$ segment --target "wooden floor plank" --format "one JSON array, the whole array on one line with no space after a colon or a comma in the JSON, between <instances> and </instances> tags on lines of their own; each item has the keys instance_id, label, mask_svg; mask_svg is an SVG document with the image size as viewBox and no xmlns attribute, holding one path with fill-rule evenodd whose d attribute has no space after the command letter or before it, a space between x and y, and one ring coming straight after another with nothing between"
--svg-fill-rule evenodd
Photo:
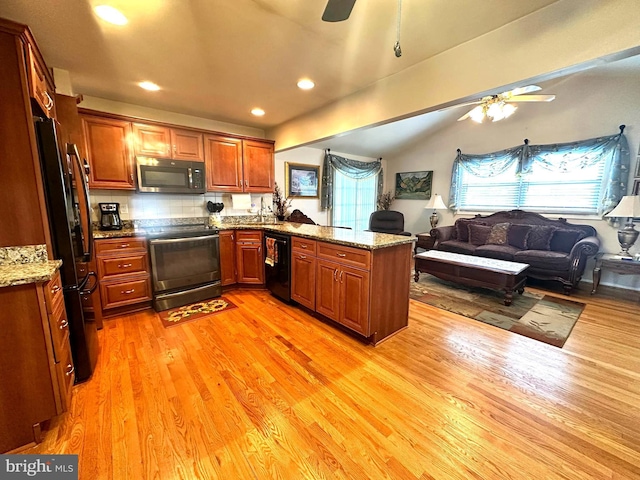
<instances>
[{"instance_id":1,"label":"wooden floor plank","mask_svg":"<svg viewBox=\"0 0 640 480\"><path fill-rule=\"evenodd\" d=\"M47 423L43 442L25 453L78 453L81 479L297 479L301 478L390 479L640 479L640 303L606 292L594 296L580 290L571 298L587 305L564 347L558 348L411 300L409 328L374 348L300 309L282 303L264 290L235 290L224 293L238 308L165 329L156 314L149 310L108 320L99 335L101 354L92 380L73 388L70 412ZM559 292L531 289L539 293L562 296Z\"/></svg>"}]
</instances>

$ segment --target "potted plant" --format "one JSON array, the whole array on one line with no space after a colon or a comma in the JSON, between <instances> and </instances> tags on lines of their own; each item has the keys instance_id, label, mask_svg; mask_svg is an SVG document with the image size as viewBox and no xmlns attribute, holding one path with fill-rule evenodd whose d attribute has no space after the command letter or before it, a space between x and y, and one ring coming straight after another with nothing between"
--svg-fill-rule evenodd
<instances>
[{"instance_id":1,"label":"potted plant","mask_svg":"<svg viewBox=\"0 0 640 480\"><path fill-rule=\"evenodd\" d=\"M391 192L388 192L378 195L377 200L377 206L378 210L389 210L391 206L392 203L395 199Z\"/></svg>"},{"instance_id":2,"label":"potted plant","mask_svg":"<svg viewBox=\"0 0 640 480\"><path fill-rule=\"evenodd\" d=\"M291 198L285 198L276 181L274 185L273 202L273 207L271 210L276 216L279 221L285 220L284 219L292 200Z\"/></svg>"}]
</instances>

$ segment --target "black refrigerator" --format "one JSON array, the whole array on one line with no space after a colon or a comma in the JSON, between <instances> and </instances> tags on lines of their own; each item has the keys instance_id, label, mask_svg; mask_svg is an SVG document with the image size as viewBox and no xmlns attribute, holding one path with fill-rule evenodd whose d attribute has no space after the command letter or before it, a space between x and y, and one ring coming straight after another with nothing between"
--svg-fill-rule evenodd
<instances>
[{"instance_id":1,"label":"black refrigerator","mask_svg":"<svg viewBox=\"0 0 640 480\"><path fill-rule=\"evenodd\" d=\"M63 150L59 150L55 121L36 117L34 121L43 179L51 237L55 259L59 259L63 262L60 270L70 336L70 342L75 371L76 382L82 382L90 378L97 362L98 352L98 342L95 320L85 318L81 301L81 293L89 293L97 287L96 276L92 271L79 278L76 263L89 262L91 258L93 241L92 236L88 185L86 173L88 167L79 157L77 147L72 144L66 144Z\"/></svg>"}]
</instances>

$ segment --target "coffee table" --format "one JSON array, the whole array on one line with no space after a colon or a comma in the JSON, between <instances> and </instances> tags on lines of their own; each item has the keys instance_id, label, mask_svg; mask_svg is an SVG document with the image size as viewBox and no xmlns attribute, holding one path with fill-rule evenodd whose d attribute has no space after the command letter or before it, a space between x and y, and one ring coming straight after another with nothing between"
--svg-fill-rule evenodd
<instances>
[{"instance_id":1,"label":"coffee table","mask_svg":"<svg viewBox=\"0 0 640 480\"><path fill-rule=\"evenodd\" d=\"M506 306L512 305L513 291L523 294L525 285L528 264L486 258L434 250L430 250L419 254L415 256L415 273L414 278L417 283L421 272L428 273L442 279L471 286L505 291L504 302Z\"/></svg>"}]
</instances>

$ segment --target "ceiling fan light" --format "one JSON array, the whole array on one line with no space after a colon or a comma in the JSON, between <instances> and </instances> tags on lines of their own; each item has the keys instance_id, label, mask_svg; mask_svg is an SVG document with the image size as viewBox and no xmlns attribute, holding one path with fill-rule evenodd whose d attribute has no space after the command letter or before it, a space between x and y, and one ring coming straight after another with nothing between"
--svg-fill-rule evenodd
<instances>
[{"instance_id":1,"label":"ceiling fan light","mask_svg":"<svg viewBox=\"0 0 640 480\"><path fill-rule=\"evenodd\" d=\"M485 116L483 107L484 106L480 105L472 109L469 113L469 117L474 121L477 123L482 123L483 120Z\"/></svg>"},{"instance_id":2,"label":"ceiling fan light","mask_svg":"<svg viewBox=\"0 0 640 480\"><path fill-rule=\"evenodd\" d=\"M500 120L504 118L503 108L503 104L499 103L492 103L488 106L487 111L487 116L491 118L494 122Z\"/></svg>"},{"instance_id":3,"label":"ceiling fan light","mask_svg":"<svg viewBox=\"0 0 640 480\"><path fill-rule=\"evenodd\" d=\"M505 104L502 110L503 114L504 114L504 118L507 118L511 116L517 109L518 108L514 105L510 104Z\"/></svg>"}]
</instances>

